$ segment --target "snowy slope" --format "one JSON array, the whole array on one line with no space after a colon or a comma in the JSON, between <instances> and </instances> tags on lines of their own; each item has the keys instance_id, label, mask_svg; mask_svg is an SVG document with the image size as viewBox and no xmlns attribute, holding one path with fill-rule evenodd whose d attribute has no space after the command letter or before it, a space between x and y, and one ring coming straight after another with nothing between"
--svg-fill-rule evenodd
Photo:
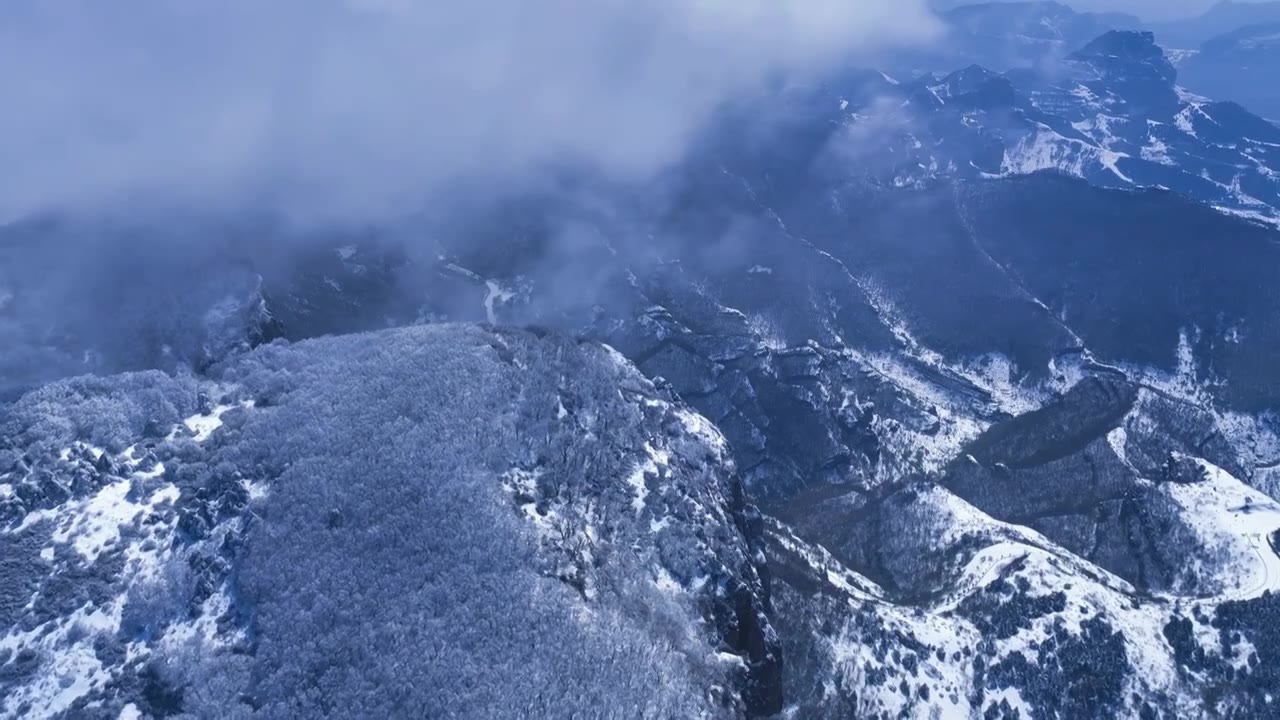
<instances>
[{"instance_id":1,"label":"snowy slope","mask_svg":"<svg viewBox=\"0 0 1280 720\"><path fill-rule=\"evenodd\" d=\"M822 549L798 538L785 525L771 525L769 552L778 580L774 595L780 608L780 627L790 656L804 658L787 676L793 717L825 717L852 707L865 716L883 712L902 717L987 717L1008 707L1026 717L1081 717L1104 713L1133 718L1152 711L1186 716L1202 713L1205 683L1187 670L1183 647L1165 632L1174 623L1196 624L1195 647L1208 658L1223 657L1216 631L1208 624L1219 606L1241 599L1235 588L1190 602L1174 595L1150 596L1029 530L1001 523L938 487L917 487L909 504L913 520L926 525L928 542L890 543L879 551L898 554L903 567L945 565L935 595L924 601L899 598ZM1275 563L1276 555L1257 556L1251 540L1254 527L1272 527L1271 520L1239 528L1229 518L1209 524L1217 511L1198 514L1204 532L1216 535L1202 548L1217 553L1224 571ZM1223 510L1236 499L1220 486L1236 484L1222 477L1204 489L1209 504ZM1232 652L1245 652L1252 640L1240 636ZM1246 571L1247 595L1262 589Z\"/></svg>"}]
</instances>

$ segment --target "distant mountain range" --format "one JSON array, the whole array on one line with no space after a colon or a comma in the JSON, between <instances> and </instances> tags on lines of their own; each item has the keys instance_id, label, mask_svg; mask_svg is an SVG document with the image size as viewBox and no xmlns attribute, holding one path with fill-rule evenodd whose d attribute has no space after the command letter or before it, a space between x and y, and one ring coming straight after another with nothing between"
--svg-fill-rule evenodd
<instances>
[{"instance_id":1,"label":"distant mountain range","mask_svg":"<svg viewBox=\"0 0 1280 720\"><path fill-rule=\"evenodd\" d=\"M1216 97L1235 99L1258 114L1273 120L1280 118L1280 91L1275 80L1280 69L1280 20L1267 23L1250 25L1206 41L1197 51L1181 55L1179 66L1180 77L1186 86L1199 92L1211 93Z\"/></svg>"},{"instance_id":2,"label":"distant mountain range","mask_svg":"<svg viewBox=\"0 0 1280 720\"><path fill-rule=\"evenodd\" d=\"M1280 22L1280 2L1234 2L1230 0L1223 0L1201 15L1181 20L1148 24L1148 28L1156 33L1158 40L1167 47L1180 48L1195 48L1217 37L1231 33L1247 26Z\"/></svg>"},{"instance_id":3,"label":"distant mountain range","mask_svg":"<svg viewBox=\"0 0 1280 720\"><path fill-rule=\"evenodd\" d=\"M939 12L944 35L926 48L896 52L880 63L893 75L908 78L929 72L946 73L974 64L999 72L1059 60L1105 32L1112 30L1138 30L1142 24L1138 18L1122 14L1080 13L1062 2L1037 1L959 4Z\"/></svg>"},{"instance_id":4,"label":"distant mountain range","mask_svg":"<svg viewBox=\"0 0 1280 720\"><path fill-rule=\"evenodd\" d=\"M892 75L910 79L925 73L947 74L973 64L998 72L1057 63L1109 30L1145 30L1154 32L1156 43L1164 48L1181 73L1181 83L1193 92L1222 101L1233 101L1264 117L1280 118L1280 102L1276 96L1274 74L1280 63L1280 49L1273 40L1280 22L1280 2L1222 2L1200 16L1172 22L1146 23L1136 17L1122 14L1078 12L1062 2L948 3L940 12L944 28L944 37L924 51L915 50L897 53L882 63Z\"/></svg>"},{"instance_id":5,"label":"distant mountain range","mask_svg":"<svg viewBox=\"0 0 1280 720\"><path fill-rule=\"evenodd\" d=\"M1180 87L1176 70L1149 33L1109 32L1059 61L1000 74L975 65L944 76L931 75L901 83L872 72L837 79L812 96L792 101L828 121L831 154L845 157L833 164L891 186L916 186L944 178L993 178L1049 170L1083 178L1100 186L1120 188L1148 187L1170 189L1219 209L1269 223L1280 223L1280 129L1235 103L1210 101Z\"/></svg>"}]
</instances>

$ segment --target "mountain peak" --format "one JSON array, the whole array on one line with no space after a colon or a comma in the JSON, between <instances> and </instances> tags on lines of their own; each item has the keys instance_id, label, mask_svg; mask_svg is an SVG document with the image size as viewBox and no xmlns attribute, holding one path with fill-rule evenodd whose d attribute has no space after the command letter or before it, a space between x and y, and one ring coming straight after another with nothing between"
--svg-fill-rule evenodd
<instances>
[{"instance_id":1,"label":"mountain peak","mask_svg":"<svg viewBox=\"0 0 1280 720\"><path fill-rule=\"evenodd\" d=\"M952 98L967 97L972 104L991 107L1008 106L1015 103L1017 93L1010 81L1002 75L976 64L947 75L941 81L940 87Z\"/></svg>"},{"instance_id":2,"label":"mountain peak","mask_svg":"<svg viewBox=\"0 0 1280 720\"><path fill-rule=\"evenodd\" d=\"M1165 53L1156 43L1154 33L1147 31L1125 31L1113 30L1103 34L1073 55L1084 58L1103 57L1115 57L1133 61L1146 62L1163 59Z\"/></svg>"},{"instance_id":3,"label":"mountain peak","mask_svg":"<svg viewBox=\"0 0 1280 720\"><path fill-rule=\"evenodd\" d=\"M1069 59L1091 65L1102 75L1114 78L1155 81L1172 87L1177 77L1177 72L1163 50L1156 42L1154 33L1147 31L1113 31L1102 34L1079 51L1072 54Z\"/></svg>"}]
</instances>

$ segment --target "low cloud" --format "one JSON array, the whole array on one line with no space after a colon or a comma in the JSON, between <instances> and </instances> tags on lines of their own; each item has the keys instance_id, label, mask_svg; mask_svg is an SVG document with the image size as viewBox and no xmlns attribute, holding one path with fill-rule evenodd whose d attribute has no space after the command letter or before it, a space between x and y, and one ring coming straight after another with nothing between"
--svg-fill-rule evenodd
<instances>
[{"instance_id":1,"label":"low cloud","mask_svg":"<svg viewBox=\"0 0 1280 720\"><path fill-rule=\"evenodd\" d=\"M1163 20L1190 17L1205 12L1220 0L1077 0L1071 5L1081 11L1104 12L1123 12L1133 14L1149 20Z\"/></svg>"},{"instance_id":2,"label":"low cloud","mask_svg":"<svg viewBox=\"0 0 1280 720\"><path fill-rule=\"evenodd\" d=\"M929 38L935 27L924 0L477 0L461 3L398 0L10 0L0 10L0 88L7 111L0 116L0 222L35 213L166 203L209 210L247 206L306 219L371 219L415 211L441 190L517 185L533 181L552 166L586 166L622 180L644 177L680 158L694 134L720 104L775 77L819 71L853 51Z\"/></svg>"}]
</instances>

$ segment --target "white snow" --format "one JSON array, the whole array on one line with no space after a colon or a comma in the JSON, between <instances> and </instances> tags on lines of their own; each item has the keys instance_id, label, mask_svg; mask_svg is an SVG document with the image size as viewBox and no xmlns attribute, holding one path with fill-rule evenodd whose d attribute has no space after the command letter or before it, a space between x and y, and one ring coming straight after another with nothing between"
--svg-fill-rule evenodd
<instances>
[{"instance_id":1,"label":"white snow","mask_svg":"<svg viewBox=\"0 0 1280 720\"><path fill-rule=\"evenodd\" d=\"M1044 170L1056 170L1077 177L1084 177L1091 163L1096 163L1116 176L1121 181L1131 184L1132 180L1118 168L1118 161L1129 156L1124 153L1097 146L1075 138L1067 138L1046 125L1039 124L1039 130L1033 135L1020 139L1013 147L1006 150L1002 164L1002 174L1007 176L1029 174Z\"/></svg>"},{"instance_id":2,"label":"white snow","mask_svg":"<svg viewBox=\"0 0 1280 720\"><path fill-rule=\"evenodd\" d=\"M1127 429L1123 426L1119 426L1107 434L1106 438L1109 445L1118 458L1124 463L1128 465L1127 450Z\"/></svg>"},{"instance_id":3,"label":"white snow","mask_svg":"<svg viewBox=\"0 0 1280 720\"><path fill-rule=\"evenodd\" d=\"M881 595L866 593L860 581L822 549L807 546L776 522L770 525L774 543L806 560L832 590L847 594L851 618L871 614L888 629L910 633L929 646L943 650L943 662L930 652L920 657L920 672L911 682L930 686L930 701L908 705L892 684L870 692L870 705L859 708L869 716L882 710L910 717L968 717L1004 699L1030 717L1031 710L1015 690L988 692L981 708L968 708L968 688L972 688L972 665L948 659L955 650L973 647L981 633L954 608L1019 563L1016 575L1033 597L1063 592L1067 599L1063 610L1032 620L1030 626L995 642L995 660L1017 651L1033 662L1037 660L1037 646L1058 628L1078 636L1085 621L1099 616L1125 637L1126 654L1135 671L1126 678L1125 696L1168 695L1176 714L1194 715L1198 699L1180 694L1186 686L1162 631L1170 618L1181 614L1184 601L1178 598L1144 598L1128 583L1071 554L1032 530L999 522L940 487L918 490L919 508L912 510L930 530L917 538L908 538L893 552L934 554L942 557L961 542L978 542L978 550L951 570L950 589L939 602L923 607L896 605ZM1261 540L1267 530L1280 523L1280 507L1219 470L1214 479L1191 492L1206 493L1186 500L1226 512L1229 517L1208 521L1214 533L1223 530ZM856 688L867 688L863 673L891 664L861 639L856 622L852 621L829 638L828 652L834 673L825 690L829 698ZM1212 653L1218 639L1213 627L1198 628L1199 641ZM1233 663L1244 664L1252 646L1247 637L1237 644ZM1248 498L1254 509L1244 512L1240 498ZM1251 555L1255 548L1241 546L1233 552ZM1260 582L1246 589L1250 595L1262 591ZM1217 599L1201 602L1210 614ZM1120 445L1125 438L1117 433L1110 440ZM1179 493L1195 486L1177 486ZM1130 706L1121 716L1137 710Z\"/></svg>"},{"instance_id":4,"label":"white snow","mask_svg":"<svg viewBox=\"0 0 1280 720\"><path fill-rule=\"evenodd\" d=\"M197 617L184 622L171 624L166 628L164 636L159 640L162 646L173 649L183 646L197 645L215 647L228 645L238 638L238 634L220 634L218 630L218 618L224 615L231 606L231 600L224 587L210 596L202 605Z\"/></svg>"},{"instance_id":5,"label":"white snow","mask_svg":"<svg viewBox=\"0 0 1280 720\"><path fill-rule=\"evenodd\" d=\"M721 458L728 457L728 449L726 440L717 427L701 415L688 409L681 408L675 411L676 416L681 422L686 432L698 438Z\"/></svg>"},{"instance_id":6,"label":"white snow","mask_svg":"<svg viewBox=\"0 0 1280 720\"><path fill-rule=\"evenodd\" d=\"M1169 617L1168 605L1157 602L1134 602L1138 594L1129 583L1073 555L1029 529L998 522L959 499L936 495L931 502L952 514L943 525L949 543L956 542L963 535L1000 539L977 552L964 569L955 593L932 611L939 612L955 607L964 597L994 580L1016 559L1024 562L1017 576L1030 582L1030 593L1037 595L1060 591L1065 592L1067 599L1065 611L1037 619L1033 627L997 644L1002 652L1027 651L1029 643L1047 636L1054 624L1061 621L1068 632L1079 634L1082 622L1099 614L1127 637L1127 655L1137 671L1131 679L1136 685L1130 689L1144 696L1154 689L1171 691L1179 686L1177 669L1161 632Z\"/></svg>"},{"instance_id":7,"label":"white snow","mask_svg":"<svg viewBox=\"0 0 1280 720\"><path fill-rule=\"evenodd\" d=\"M875 280L866 276L856 277L850 276L861 290L883 324L905 348L909 354L927 364L940 367L945 364L943 357L918 341L910 329L906 320L906 315L899 310L889 293Z\"/></svg>"},{"instance_id":8,"label":"white snow","mask_svg":"<svg viewBox=\"0 0 1280 720\"><path fill-rule=\"evenodd\" d=\"M1212 101L1208 98L1191 92L1181 86L1175 86L1175 90L1181 102L1195 104L1204 104Z\"/></svg>"},{"instance_id":9,"label":"white snow","mask_svg":"<svg viewBox=\"0 0 1280 720\"><path fill-rule=\"evenodd\" d=\"M112 458L115 477L87 496L75 497L54 508L27 514L22 527L41 521L51 522L50 544L42 549L39 555L50 563L61 562L58 546L68 547L91 565L109 548L117 547L123 559L122 576L129 579L129 587L156 580L168 563L184 562L184 557L171 541L177 517L165 507L181 495L174 483L155 482L165 474L160 463L145 472L140 469L148 451L135 444ZM23 717L50 717L65 712L73 703L111 682L120 666L103 666L93 648L96 637L118 633L126 594L88 604L70 614L24 632L0 628L0 650L35 649L43 658L34 676L0 700L0 717L16 716L15 707L28 705ZM172 628L162 642L217 641L217 618L226 607L226 597L218 594L206 605L204 617ZM183 424L195 437L206 440L221 422L213 422L232 406L220 406L211 417L199 417ZM60 454L67 462L80 463L101 457L107 450L78 443ZM130 642L126 656L132 660L147 652L144 645ZM142 716L136 705L125 705L119 717L129 719ZM229 532L239 521L219 527L217 533ZM265 486L255 491L250 483L250 497L265 490ZM131 532L121 532L130 524L135 526Z\"/></svg>"},{"instance_id":10,"label":"white snow","mask_svg":"<svg viewBox=\"0 0 1280 720\"><path fill-rule=\"evenodd\" d=\"M529 498L537 497L537 481L542 474L542 469L531 471L518 468L514 468L506 473L502 479L502 486L511 494ZM551 529L550 519L538 511L536 502L531 501L523 503L519 506L522 513L537 526L540 532L550 533Z\"/></svg>"},{"instance_id":11,"label":"white snow","mask_svg":"<svg viewBox=\"0 0 1280 720\"><path fill-rule=\"evenodd\" d=\"M985 695L984 707L990 707L1005 702L1017 712L1019 717L1034 718L1039 716L1022 698L1017 689L1005 688L1000 690L988 691Z\"/></svg>"},{"instance_id":12,"label":"white snow","mask_svg":"<svg viewBox=\"0 0 1280 720\"><path fill-rule=\"evenodd\" d=\"M487 321L491 324L496 324L498 321L495 306L509 301L515 297L514 292L510 291L497 282L489 279L486 283L487 291L483 303L485 309Z\"/></svg>"},{"instance_id":13,"label":"white snow","mask_svg":"<svg viewBox=\"0 0 1280 720\"><path fill-rule=\"evenodd\" d=\"M665 567L658 565L656 569L656 577L654 581L658 588L668 594L678 596L684 594L684 589L678 581L667 571Z\"/></svg>"},{"instance_id":14,"label":"white snow","mask_svg":"<svg viewBox=\"0 0 1280 720\"><path fill-rule=\"evenodd\" d=\"M478 283L484 280L480 275L469 269L451 262L446 262L441 265L444 269L467 279Z\"/></svg>"},{"instance_id":15,"label":"white snow","mask_svg":"<svg viewBox=\"0 0 1280 720\"><path fill-rule=\"evenodd\" d=\"M152 480L164 475L164 466L158 462L151 471L128 471L137 466L136 447L132 447L114 458L127 475L103 486L91 495L69 499L58 507L29 512L18 527L0 532L9 533L20 533L39 522L48 521L54 525L50 540L56 545L69 544L91 565L101 553L119 540L121 528L133 522L138 516L153 513L164 503L175 501L179 494L176 486L169 484L152 490L150 496L143 498L131 498L130 493L134 486L133 480ZM56 553L51 545L42 551L42 556L52 559Z\"/></svg>"},{"instance_id":16,"label":"white snow","mask_svg":"<svg viewBox=\"0 0 1280 720\"><path fill-rule=\"evenodd\" d=\"M196 442L201 443L209 439L215 431L223 425L222 415L236 407L247 409L254 407L253 400L247 400L235 405L220 404L214 407L209 414L199 414L186 418L182 423L193 434L192 439ZM166 438L171 441L177 437L176 429Z\"/></svg>"},{"instance_id":17,"label":"white snow","mask_svg":"<svg viewBox=\"0 0 1280 720\"><path fill-rule=\"evenodd\" d=\"M990 353L954 368L957 373L976 386L991 394L995 404L1001 411L1014 415L1021 415L1035 410L1042 406L1047 398L1042 391L1022 385L1017 381L1017 369L1013 361L1005 355L997 353Z\"/></svg>"},{"instance_id":18,"label":"white snow","mask_svg":"<svg viewBox=\"0 0 1280 720\"><path fill-rule=\"evenodd\" d=\"M1195 127L1195 119L1198 115L1213 123L1213 119L1202 109L1202 103L1207 101L1202 98L1197 101L1189 101L1189 104L1175 116L1175 126L1184 133L1194 138L1199 138Z\"/></svg>"},{"instance_id":19,"label":"white snow","mask_svg":"<svg viewBox=\"0 0 1280 720\"><path fill-rule=\"evenodd\" d=\"M87 605L68 616L42 625L28 632L13 632L0 639L0 650L16 651L21 648L36 648L46 660L40 664L35 676L6 696L0 698L0 716L19 717L14 710L26 702L30 707L22 717L49 718L64 712L77 700L97 688L101 688L111 679L111 675L98 659L93 647L93 639L99 633L113 633L118 631L122 601L118 600L104 608L92 608ZM80 640L71 642L71 633L79 629Z\"/></svg>"},{"instance_id":20,"label":"white snow","mask_svg":"<svg viewBox=\"0 0 1280 720\"><path fill-rule=\"evenodd\" d=\"M1110 150L1119 141L1111 129L1113 124L1124 124L1128 122L1127 118L1109 115L1105 113L1098 113L1091 119L1071 123L1074 129L1087 137L1104 150Z\"/></svg>"},{"instance_id":21,"label":"white snow","mask_svg":"<svg viewBox=\"0 0 1280 720\"><path fill-rule=\"evenodd\" d=\"M1072 90L1071 94L1083 102L1084 104L1092 109L1100 110L1103 106L1098 97L1091 89L1086 86L1078 83Z\"/></svg>"},{"instance_id":22,"label":"white snow","mask_svg":"<svg viewBox=\"0 0 1280 720\"><path fill-rule=\"evenodd\" d=\"M799 539L789 527L771 518L765 518L771 530L774 541L791 553L803 559L807 565L819 575L826 577L829 582L851 596L861 600L882 600L885 596L884 590L873 581L846 568L823 547L809 544Z\"/></svg>"},{"instance_id":23,"label":"white snow","mask_svg":"<svg viewBox=\"0 0 1280 720\"><path fill-rule=\"evenodd\" d=\"M1224 470L1206 461L1196 459L1209 477L1206 481L1188 484L1163 482L1158 488L1181 508L1180 518L1191 530L1196 542L1182 550L1189 567L1195 568L1199 582L1209 582L1218 600L1255 599L1267 591L1280 592L1280 558L1270 544L1270 535L1280 530L1280 504L1242 482Z\"/></svg>"},{"instance_id":24,"label":"white snow","mask_svg":"<svg viewBox=\"0 0 1280 720\"><path fill-rule=\"evenodd\" d=\"M253 502L263 499L269 494L269 485L264 482L257 482L245 480L244 485L250 501Z\"/></svg>"},{"instance_id":25,"label":"white snow","mask_svg":"<svg viewBox=\"0 0 1280 720\"><path fill-rule=\"evenodd\" d=\"M1169 157L1169 147L1164 141L1152 134L1148 136L1148 144L1141 149L1140 154L1143 159L1152 162L1167 166L1176 166L1176 162Z\"/></svg>"},{"instance_id":26,"label":"white snow","mask_svg":"<svg viewBox=\"0 0 1280 720\"><path fill-rule=\"evenodd\" d=\"M609 358L616 366L627 369L632 369L633 367L629 360L616 349L606 343L601 343L601 347L605 350Z\"/></svg>"},{"instance_id":27,"label":"white snow","mask_svg":"<svg viewBox=\"0 0 1280 720\"><path fill-rule=\"evenodd\" d=\"M740 655L723 651L715 652L716 659L724 663L737 666L745 670L748 666L747 661Z\"/></svg>"},{"instance_id":28,"label":"white snow","mask_svg":"<svg viewBox=\"0 0 1280 720\"><path fill-rule=\"evenodd\" d=\"M905 362L899 354L883 353L869 353L848 349L844 351L847 356L932 411L938 420L938 429L932 432L917 432L904 427L894 419L877 415L873 422L890 455L907 459L910 468L882 468L890 475L900 475L900 470L931 472L938 471L958 453L962 446L979 436L990 424L970 414L970 404L965 400L957 398L921 374L919 370ZM946 368L940 361L935 367Z\"/></svg>"},{"instance_id":29,"label":"white snow","mask_svg":"<svg viewBox=\"0 0 1280 720\"><path fill-rule=\"evenodd\" d=\"M119 539L121 527L128 524L141 513L147 513L163 502L177 500L178 489L171 485L156 491L144 502L133 502L128 496L132 482L123 479L104 487L94 495L82 500L67 502L56 511L59 518L58 526L50 538L56 544L70 543L79 554L90 564L96 561L101 552Z\"/></svg>"},{"instance_id":30,"label":"white snow","mask_svg":"<svg viewBox=\"0 0 1280 720\"><path fill-rule=\"evenodd\" d=\"M1099 154L1099 162L1108 170L1123 182L1132 184L1133 180L1122 172L1118 166L1118 160L1129 157L1127 154L1104 149Z\"/></svg>"},{"instance_id":31,"label":"white snow","mask_svg":"<svg viewBox=\"0 0 1280 720\"><path fill-rule=\"evenodd\" d=\"M202 442L210 437L214 431L222 426L221 416L229 407L219 406L209 415L195 415L184 420L184 424L193 434L193 439L197 442Z\"/></svg>"},{"instance_id":32,"label":"white snow","mask_svg":"<svg viewBox=\"0 0 1280 720\"><path fill-rule=\"evenodd\" d=\"M630 475L626 478L626 482L633 488L634 494L632 502L632 507L637 514L641 513L646 506L649 490L646 481L646 476L651 474L658 475L662 469L670 464L670 454L664 449L656 449L651 443L645 442L644 449L647 457L637 465Z\"/></svg>"},{"instance_id":33,"label":"white snow","mask_svg":"<svg viewBox=\"0 0 1280 720\"><path fill-rule=\"evenodd\" d=\"M1280 218L1264 212L1246 210L1224 206L1214 205L1213 209L1224 214L1233 216L1271 227L1280 227Z\"/></svg>"}]
</instances>

